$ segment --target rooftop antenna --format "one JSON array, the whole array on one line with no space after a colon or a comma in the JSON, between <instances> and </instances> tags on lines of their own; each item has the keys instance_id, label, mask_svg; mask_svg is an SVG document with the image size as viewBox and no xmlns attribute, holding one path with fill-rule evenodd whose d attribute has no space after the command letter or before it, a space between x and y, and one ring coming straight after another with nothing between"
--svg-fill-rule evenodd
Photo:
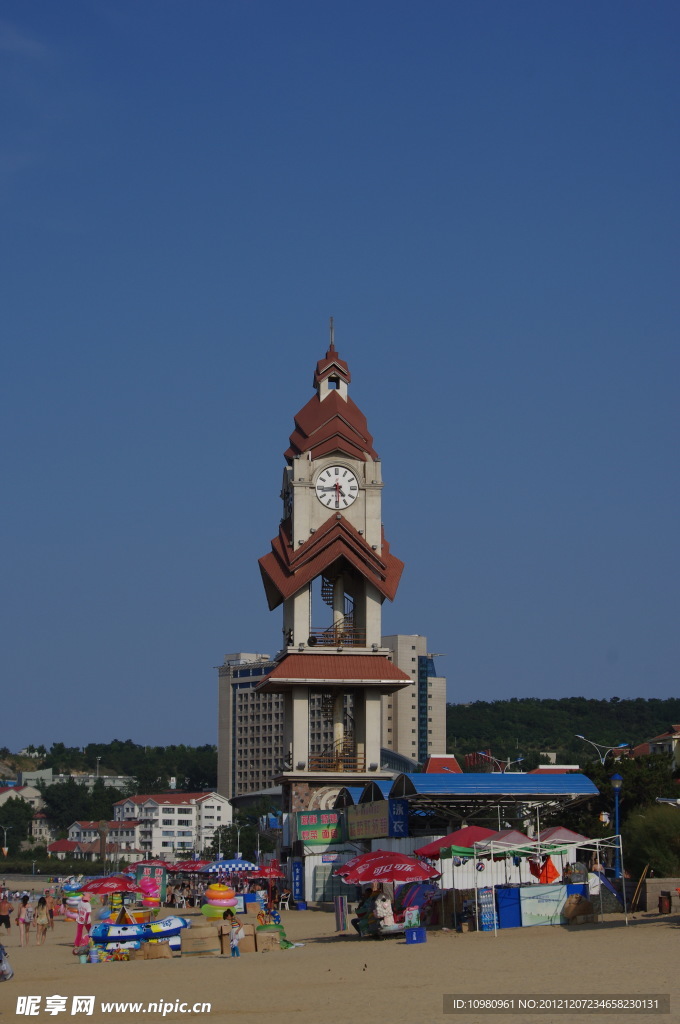
<instances>
[{"instance_id":1,"label":"rooftop antenna","mask_svg":"<svg viewBox=\"0 0 680 1024\"><path fill-rule=\"evenodd\" d=\"M329 320L330 336L330 349L335 349L334 340L334 317L330 316Z\"/></svg>"}]
</instances>

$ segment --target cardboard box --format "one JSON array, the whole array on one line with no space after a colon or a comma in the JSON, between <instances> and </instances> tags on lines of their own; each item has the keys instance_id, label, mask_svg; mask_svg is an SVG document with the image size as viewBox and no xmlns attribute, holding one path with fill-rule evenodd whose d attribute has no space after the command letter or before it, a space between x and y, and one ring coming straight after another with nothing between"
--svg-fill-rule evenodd
<instances>
[{"instance_id":1,"label":"cardboard box","mask_svg":"<svg viewBox=\"0 0 680 1024\"><path fill-rule=\"evenodd\" d=\"M144 944L144 949L145 959L153 959L172 958L173 955L172 950L167 942L156 941L156 942L151 941Z\"/></svg>"},{"instance_id":2,"label":"cardboard box","mask_svg":"<svg viewBox=\"0 0 680 1024\"><path fill-rule=\"evenodd\" d=\"M219 933L215 928L208 927L206 928L192 928L182 934L182 955L220 955L221 950L220 937Z\"/></svg>"},{"instance_id":3,"label":"cardboard box","mask_svg":"<svg viewBox=\"0 0 680 1024\"><path fill-rule=\"evenodd\" d=\"M563 918L569 922L577 917L593 914L593 907L591 902L578 894L572 894L566 900L561 913Z\"/></svg>"},{"instance_id":4,"label":"cardboard box","mask_svg":"<svg viewBox=\"0 0 680 1024\"><path fill-rule=\"evenodd\" d=\"M239 943L239 951L242 953L254 953L257 949L255 935L255 924L242 923L242 927L245 934L244 938ZM221 949L223 954L230 954L230 944L229 927L225 926L220 929Z\"/></svg>"},{"instance_id":5,"label":"cardboard box","mask_svg":"<svg viewBox=\"0 0 680 1024\"><path fill-rule=\"evenodd\" d=\"M256 932L256 938L257 952L280 951L280 932Z\"/></svg>"},{"instance_id":6,"label":"cardboard box","mask_svg":"<svg viewBox=\"0 0 680 1024\"><path fill-rule=\"evenodd\" d=\"M245 904L245 910L246 914L250 915L255 916L259 913L261 909L261 905L258 901L254 901Z\"/></svg>"}]
</instances>

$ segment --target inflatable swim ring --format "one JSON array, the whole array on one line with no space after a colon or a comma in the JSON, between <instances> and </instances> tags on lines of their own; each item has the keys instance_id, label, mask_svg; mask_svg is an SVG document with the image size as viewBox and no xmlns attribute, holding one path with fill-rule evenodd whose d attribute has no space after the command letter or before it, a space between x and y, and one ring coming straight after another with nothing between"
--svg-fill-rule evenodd
<instances>
[{"instance_id":1,"label":"inflatable swim ring","mask_svg":"<svg viewBox=\"0 0 680 1024\"><path fill-rule=\"evenodd\" d=\"M218 883L214 883L207 887L205 895L206 897L231 898L235 896L235 891L232 887Z\"/></svg>"},{"instance_id":2,"label":"inflatable swim ring","mask_svg":"<svg viewBox=\"0 0 680 1024\"><path fill-rule=\"evenodd\" d=\"M219 907L208 904L204 904L201 908L201 913L208 918L222 918L227 908Z\"/></svg>"}]
</instances>

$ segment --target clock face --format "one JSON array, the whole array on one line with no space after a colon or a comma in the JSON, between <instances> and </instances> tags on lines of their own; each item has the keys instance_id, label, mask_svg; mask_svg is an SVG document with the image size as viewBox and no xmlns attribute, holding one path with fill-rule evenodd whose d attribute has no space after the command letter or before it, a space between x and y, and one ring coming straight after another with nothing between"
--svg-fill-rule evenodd
<instances>
[{"instance_id":1,"label":"clock face","mask_svg":"<svg viewBox=\"0 0 680 1024\"><path fill-rule=\"evenodd\" d=\"M330 466L323 470L317 480L315 489L317 497L322 504L332 509L345 509L355 501L359 492L358 480L352 471L342 466Z\"/></svg>"}]
</instances>

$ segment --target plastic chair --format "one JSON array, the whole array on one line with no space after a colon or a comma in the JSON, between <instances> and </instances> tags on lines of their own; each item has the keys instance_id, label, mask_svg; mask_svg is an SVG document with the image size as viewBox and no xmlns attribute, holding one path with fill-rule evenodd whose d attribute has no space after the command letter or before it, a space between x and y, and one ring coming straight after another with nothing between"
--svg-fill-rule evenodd
<instances>
[{"instance_id":1,"label":"plastic chair","mask_svg":"<svg viewBox=\"0 0 680 1024\"><path fill-rule=\"evenodd\" d=\"M290 893L281 896L279 903L279 910L290 910L290 901L291 897Z\"/></svg>"}]
</instances>

